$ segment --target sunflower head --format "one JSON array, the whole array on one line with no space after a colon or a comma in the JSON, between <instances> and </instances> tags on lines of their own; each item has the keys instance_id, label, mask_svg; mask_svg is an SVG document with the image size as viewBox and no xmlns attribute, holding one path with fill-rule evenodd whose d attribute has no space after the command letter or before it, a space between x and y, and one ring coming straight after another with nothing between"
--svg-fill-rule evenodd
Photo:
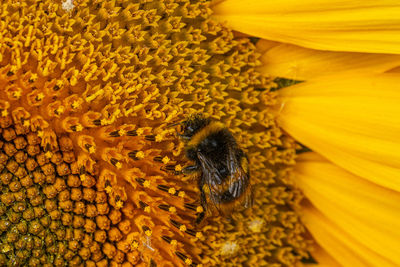
<instances>
[{"instance_id":1,"label":"sunflower head","mask_svg":"<svg viewBox=\"0 0 400 267\"><path fill-rule=\"evenodd\" d=\"M210 2L172 1L67 1L63 3L33 0L26 2L8 2L1 5L0 29L3 34L0 43L0 124L1 143L0 164L1 197L0 212L1 265L11 261L20 264L61 266L65 265L132 266L137 264L175 266L222 265L230 261L236 264L251 264L255 261L291 265L306 255L307 246L302 235L304 230L292 208L298 205L302 195L292 186L290 175L295 153L295 142L280 131L270 110L276 103L275 93L269 90L275 85L270 78L264 77L255 69L260 65L254 44L247 38L237 37L225 26L211 19ZM193 221L204 209L200 206L198 189L180 171L188 162L183 152L184 146L168 123L176 121L185 121L187 114L202 113L205 117L224 122L250 157L252 181L255 189L255 204L253 210L239 210L227 218L209 215L201 226L196 226Z\"/></svg>"}]
</instances>

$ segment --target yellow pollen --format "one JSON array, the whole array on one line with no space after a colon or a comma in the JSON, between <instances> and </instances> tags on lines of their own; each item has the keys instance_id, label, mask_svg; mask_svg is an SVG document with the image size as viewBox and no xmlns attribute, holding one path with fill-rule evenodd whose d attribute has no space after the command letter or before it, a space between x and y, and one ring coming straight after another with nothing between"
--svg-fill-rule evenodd
<instances>
[{"instance_id":1,"label":"yellow pollen","mask_svg":"<svg viewBox=\"0 0 400 267\"><path fill-rule=\"evenodd\" d=\"M109 125L111 121L112 120L106 119L102 119L101 121L101 125Z\"/></svg>"},{"instance_id":2,"label":"yellow pollen","mask_svg":"<svg viewBox=\"0 0 400 267\"><path fill-rule=\"evenodd\" d=\"M163 163L166 164L170 161L169 157L165 156L162 160Z\"/></svg>"},{"instance_id":3,"label":"yellow pollen","mask_svg":"<svg viewBox=\"0 0 400 267\"><path fill-rule=\"evenodd\" d=\"M56 87L57 85L60 89L64 84L65 83L61 80L58 80L56 83Z\"/></svg>"},{"instance_id":4,"label":"yellow pollen","mask_svg":"<svg viewBox=\"0 0 400 267\"><path fill-rule=\"evenodd\" d=\"M260 219L256 219L254 220L250 222L249 222L248 226L251 231L255 233L257 233L261 232L262 226L263 228L264 220Z\"/></svg>"},{"instance_id":5,"label":"yellow pollen","mask_svg":"<svg viewBox=\"0 0 400 267\"><path fill-rule=\"evenodd\" d=\"M203 238L203 234L201 232L197 232L196 235L197 238L202 239Z\"/></svg>"},{"instance_id":6,"label":"yellow pollen","mask_svg":"<svg viewBox=\"0 0 400 267\"><path fill-rule=\"evenodd\" d=\"M34 82L35 81L38 79L38 74L37 73L33 73L30 77L30 81Z\"/></svg>"},{"instance_id":7,"label":"yellow pollen","mask_svg":"<svg viewBox=\"0 0 400 267\"><path fill-rule=\"evenodd\" d=\"M207 194L211 193L210 192L210 188L209 190L208 186L203 186L203 191Z\"/></svg>"},{"instance_id":8,"label":"yellow pollen","mask_svg":"<svg viewBox=\"0 0 400 267\"><path fill-rule=\"evenodd\" d=\"M173 194L177 193L176 192L175 188L169 188L168 193Z\"/></svg>"},{"instance_id":9,"label":"yellow pollen","mask_svg":"<svg viewBox=\"0 0 400 267\"><path fill-rule=\"evenodd\" d=\"M204 211L203 207L202 206L198 206L196 209L196 212L200 213Z\"/></svg>"},{"instance_id":10,"label":"yellow pollen","mask_svg":"<svg viewBox=\"0 0 400 267\"><path fill-rule=\"evenodd\" d=\"M122 201L117 201L115 205L116 208L119 209L123 207L124 202Z\"/></svg>"},{"instance_id":11,"label":"yellow pollen","mask_svg":"<svg viewBox=\"0 0 400 267\"><path fill-rule=\"evenodd\" d=\"M30 125L30 121L29 120L25 120L23 123L24 128L25 127L29 127Z\"/></svg>"},{"instance_id":12,"label":"yellow pollen","mask_svg":"<svg viewBox=\"0 0 400 267\"><path fill-rule=\"evenodd\" d=\"M2 117L4 117L8 116L8 111L7 110L3 110L1 113Z\"/></svg>"},{"instance_id":13,"label":"yellow pollen","mask_svg":"<svg viewBox=\"0 0 400 267\"><path fill-rule=\"evenodd\" d=\"M176 246L177 244L177 240L172 240L170 244L173 246Z\"/></svg>"},{"instance_id":14,"label":"yellow pollen","mask_svg":"<svg viewBox=\"0 0 400 267\"><path fill-rule=\"evenodd\" d=\"M21 97L22 93L22 91L18 90L19 91L15 91L13 94L14 97L18 99Z\"/></svg>"},{"instance_id":15,"label":"yellow pollen","mask_svg":"<svg viewBox=\"0 0 400 267\"><path fill-rule=\"evenodd\" d=\"M79 132L83 130L84 128L81 124L77 124L79 125L76 125L76 131Z\"/></svg>"},{"instance_id":16,"label":"yellow pollen","mask_svg":"<svg viewBox=\"0 0 400 267\"><path fill-rule=\"evenodd\" d=\"M38 137L42 138L44 134L44 132L42 131L38 131L37 133Z\"/></svg>"},{"instance_id":17,"label":"yellow pollen","mask_svg":"<svg viewBox=\"0 0 400 267\"><path fill-rule=\"evenodd\" d=\"M121 162L117 162L115 165L115 166L117 169L121 169L122 167L122 163Z\"/></svg>"},{"instance_id":18,"label":"yellow pollen","mask_svg":"<svg viewBox=\"0 0 400 267\"><path fill-rule=\"evenodd\" d=\"M185 225L181 225L179 228L179 230L183 232L187 230L187 227Z\"/></svg>"},{"instance_id":19,"label":"yellow pollen","mask_svg":"<svg viewBox=\"0 0 400 267\"><path fill-rule=\"evenodd\" d=\"M18 69L17 66L13 65L14 66L11 66L10 70L12 73L16 73Z\"/></svg>"},{"instance_id":20,"label":"yellow pollen","mask_svg":"<svg viewBox=\"0 0 400 267\"><path fill-rule=\"evenodd\" d=\"M148 181L146 180L143 184L144 187L146 188L150 187L150 181Z\"/></svg>"},{"instance_id":21,"label":"yellow pollen","mask_svg":"<svg viewBox=\"0 0 400 267\"><path fill-rule=\"evenodd\" d=\"M39 93L37 96L38 101L39 100L42 100L45 96L43 93Z\"/></svg>"},{"instance_id":22,"label":"yellow pollen","mask_svg":"<svg viewBox=\"0 0 400 267\"><path fill-rule=\"evenodd\" d=\"M143 133L144 131L141 127L139 130L138 128L136 132L138 136L141 136Z\"/></svg>"},{"instance_id":23,"label":"yellow pollen","mask_svg":"<svg viewBox=\"0 0 400 267\"><path fill-rule=\"evenodd\" d=\"M143 159L145 155L143 151L138 151L135 156L135 157L139 159Z\"/></svg>"},{"instance_id":24,"label":"yellow pollen","mask_svg":"<svg viewBox=\"0 0 400 267\"><path fill-rule=\"evenodd\" d=\"M74 102L73 100L72 107L74 109L78 109L76 108L80 107L80 102L75 100Z\"/></svg>"},{"instance_id":25,"label":"yellow pollen","mask_svg":"<svg viewBox=\"0 0 400 267\"><path fill-rule=\"evenodd\" d=\"M182 171L182 166L179 164L175 166L175 171L179 171L177 172Z\"/></svg>"},{"instance_id":26,"label":"yellow pollen","mask_svg":"<svg viewBox=\"0 0 400 267\"><path fill-rule=\"evenodd\" d=\"M127 132L123 129L119 130L120 137L121 136L125 136Z\"/></svg>"},{"instance_id":27,"label":"yellow pollen","mask_svg":"<svg viewBox=\"0 0 400 267\"><path fill-rule=\"evenodd\" d=\"M146 206L144 209L145 212L150 213L151 209L150 211L150 206Z\"/></svg>"},{"instance_id":28,"label":"yellow pollen","mask_svg":"<svg viewBox=\"0 0 400 267\"><path fill-rule=\"evenodd\" d=\"M234 254L238 251L239 247L237 243L236 242L228 241L226 242L225 242L221 248L221 250L220 252L222 256L230 256Z\"/></svg>"},{"instance_id":29,"label":"yellow pollen","mask_svg":"<svg viewBox=\"0 0 400 267\"><path fill-rule=\"evenodd\" d=\"M158 133L155 137L155 141L157 142L161 142L163 139L163 137L159 134Z\"/></svg>"},{"instance_id":30,"label":"yellow pollen","mask_svg":"<svg viewBox=\"0 0 400 267\"><path fill-rule=\"evenodd\" d=\"M184 191L180 191L178 194L178 196L182 198L186 196L184 195L186 195Z\"/></svg>"},{"instance_id":31,"label":"yellow pollen","mask_svg":"<svg viewBox=\"0 0 400 267\"><path fill-rule=\"evenodd\" d=\"M95 151L96 151L94 146L91 146L88 151L90 154L95 153Z\"/></svg>"},{"instance_id":32,"label":"yellow pollen","mask_svg":"<svg viewBox=\"0 0 400 267\"><path fill-rule=\"evenodd\" d=\"M169 207L169 212L174 213L176 212L176 208L172 206L173 207Z\"/></svg>"},{"instance_id":33,"label":"yellow pollen","mask_svg":"<svg viewBox=\"0 0 400 267\"><path fill-rule=\"evenodd\" d=\"M4 253L6 253L12 250L13 249L12 246L8 245L10 244L5 244L2 249L1 251Z\"/></svg>"},{"instance_id":34,"label":"yellow pollen","mask_svg":"<svg viewBox=\"0 0 400 267\"><path fill-rule=\"evenodd\" d=\"M109 194L113 191L111 186L106 186L105 189L105 191Z\"/></svg>"},{"instance_id":35,"label":"yellow pollen","mask_svg":"<svg viewBox=\"0 0 400 267\"><path fill-rule=\"evenodd\" d=\"M190 265L192 264L192 260L188 258L185 260L185 264Z\"/></svg>"},{"instance_id":36,"label":"yellow pollen","mask_svg":"<svg viewBox=\"0 0 400 267\"><path fill-rule=\"evenodd\" d=\"M56 111L58 114L62 114L64 111L65 110L63 106L61 106L57 108Z\"/></svg>"},{"instance_id":37,"label":"yellow pollen","mask_svg":"<svg viewBox=\"0 0 400 267\"><path fill-rule=\"evenodd\" d=\"M146 236L151 236L152 235L152 231L150 230L146 230L145 233Z\"/></svg>"},{"instance_id":38,"label":"yellow pollen","mask_svg":"<svg viewBox=\"0 0 400 267\"><path fill-rule=\"evenodd\" d=\"M83 182L87 180L86 174L81 174L80 176L80 180Z\"/></svg>"},{"instance_id":39,"label":"yellow pollen","mask_svg":"<svg viewBox=\"0 0 400 267\"><path fill-rule=\"evenodd\" d=\"M134 240L131 244L131 248L133 249L137 249L139 247L139 243L135 241Z\"/></svg>"},{"instance_id":40,"label":"yellow pollen","mask_svg":"<svg viewBox=\"0 0 400 267\"><path fill-rule=\"evenodd\" d=\"M49 151L48 150L45 154L46 157L50 159L53 155L53 153Z\"/></svg>"}]
</instances>

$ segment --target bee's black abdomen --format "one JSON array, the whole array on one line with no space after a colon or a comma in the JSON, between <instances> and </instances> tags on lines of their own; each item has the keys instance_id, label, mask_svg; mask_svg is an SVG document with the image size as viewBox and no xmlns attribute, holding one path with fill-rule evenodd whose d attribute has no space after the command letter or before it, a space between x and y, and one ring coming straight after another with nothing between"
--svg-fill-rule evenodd
<instances>
[{"instance_id":1,"label":"bee's black abdomen","mask_svg":"<svg viewBox=\"0 0 400 267\"><path fill-rule=\"evenodd\" d=\"M235 197L227 190L228 191L226 191L219 196L220 197L219 202L222 203L228 203L233 201L237 198Z\"/></svg>"},{"instance_id":2,"label":"bee's black abdomen","mask_svg":"<svg viewBox=\"0 0 400 267\"><path fill-rule=\"evenodd\" d=\"M225 190L223 193L219 195L219 202L222 203L227 203L232 202L240 198L246 189L248 185L248 182L243 182L240 180L236 180L236 181L231 184L230 183L229 189Z\"/></svg>"}]
</instances>

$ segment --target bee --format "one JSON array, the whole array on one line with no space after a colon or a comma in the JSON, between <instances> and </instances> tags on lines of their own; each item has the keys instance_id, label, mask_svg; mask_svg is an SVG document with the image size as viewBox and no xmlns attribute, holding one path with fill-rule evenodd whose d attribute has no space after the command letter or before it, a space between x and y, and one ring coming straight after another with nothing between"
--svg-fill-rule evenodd
<instances>
[{"instance_id":1,"label":"bee","mask_svg":"<svg viewBox=\"0 0 400 267\"><path fill-rule=\"evenodd\" d=\"M186 167L181 171L185 174L194 174L197 179L197 183L200 193L200 200L204 211L206 211L208 206L212 205L225 215L231 212L238 203L246 207L252 206L252 192L250 183L249 162L247 156L239 146L230 131L220 122L209 119L200 114L191 115L186 121L181 122L182 132L178 135L185 141L185 150L187 158L195 163ZM197 224L201 222L205 216L205 212L201 212L196 219Z\"/></svg>"}]
</instances>

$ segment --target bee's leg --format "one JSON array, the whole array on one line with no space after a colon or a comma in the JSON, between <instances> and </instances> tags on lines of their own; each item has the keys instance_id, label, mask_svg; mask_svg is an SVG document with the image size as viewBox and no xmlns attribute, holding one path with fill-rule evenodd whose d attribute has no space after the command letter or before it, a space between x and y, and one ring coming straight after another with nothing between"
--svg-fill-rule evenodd
<instances>
[{"instance_id":1,"label":"bee's leg","mask_svg":"<svg viewBox=\"0 0 400 267\"><path fill-rule=\"evenodd\" d=\"M177 134L181 139L186 140L190 140L191 138L191 137L177 133Z\"/></svg>"},{"instance_id":2,"label":"bee's leg","mask_svg":"<svg viewBox=\"0 0 400 267\"><path fill-rule=\"evenodd\" d=\"M200 192L200 196L201 206L203 207L203 211L199 213L196 220L196 224L198 224L204 219L206 210L206 197L205 193L203 189L204 183L203 179L198 179L198 185Z\"/></svg>"},{"instance_id":3,"label":"bee's leg","mask_svg":"<svg viewBox=\"0 0 400 267\"><path fill-rule=\"evenodd\" d=\"M195 222L196 224L200 224L204 218L205 216L205 212L204 211L200 213L199 214L197 217Z\"/></svg>"},{"instance_id":4,"label":"bee's leg","mask_svg":"<svg viewBox=\"0 0 400 267\"><path fill-rule=\"evenodd\" d=\"M205 183L202 177L201 176L198 180L198 187L201 194L200 195L201 204L204 210L205 210L206 204L206 197L203 187L205 184Z\"/></svg>"},{"instance_id":5,"label":"bee's leg","mask_svg":"<svg viewBox=\"0 0 400 267\"><path fill-rule=\"evenodd\" d=\"M185 174L189 174L195 172L199 169L199 166L197 165L192 165L188 166L182 169L182 173Z\"/></svg>"}]
</instances>

